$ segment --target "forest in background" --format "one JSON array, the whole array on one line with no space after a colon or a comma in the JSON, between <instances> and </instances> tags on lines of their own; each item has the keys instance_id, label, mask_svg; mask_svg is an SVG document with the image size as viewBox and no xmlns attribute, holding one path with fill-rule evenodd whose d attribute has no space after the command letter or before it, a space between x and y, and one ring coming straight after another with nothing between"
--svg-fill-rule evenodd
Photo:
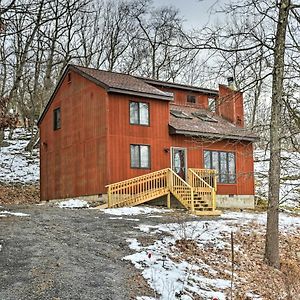
<instances>
[{"instance_id":1,"label":"forest in background","mask_svg":"<svg viewBox=\"0 0 300 300\"><path fill-rule=\"evenodd\" d=\"M17 113L33 132L37 121L66 65L72 63L104 70L114 71L157 79L214 88L220 83L225 83L227 77L234 77L236 88L244 92L247 124L262 136L260 146L267 146L270 115L273 57L275 42L276 15L278 9L276 1L266 1L246 0L221 6L216 2L211 8L211 14L222 14L222 23L207 25L203 28L185 29L183 17L175 7L154 7L151 0L121 0L117 1L75 0L10 0L1 1L0 29L0 89L2 129L10 124L14 125L12 116ZM299 150L299 90L300 62L299 13L294 9L290 15L287 36L286 48L282 137L286 149L295 151ZM30 143L29 151L34 143ZM36 141L38 136L32 137Z\"/></svg>"},{"instance_id":2,"label":"forest in background","mask_svg":"<svg viewBox=\"0 0 300 300\"><path fill-rule=\"evenodd\" d=\"M273 243L266 247L266 258L274 267L279 267L278 246L278 216L280 181L280 175L285 166L286 159L282 159L282 150L299 153L300 127L300 93L299 89L300 77L300 1L283 0L279 1L253 0L229 1L221 7L217 0L210 10L212 14L221 13L223 21L216 24L208 24L202 28L185 30L183 17L175 7L153 7L151 0L106 1L86 0L1 0L0 8L0 148L4 139L4 129L9 128L12 134L18 120L22 120L32 134L26 149L29 153L38 142L38 133L36 123L66 65L72 63L84 66L142 76L157 79L214 88L219 83L223 83L226 77L233 77L236 88L244 93L247 127L258 133L260 140L256 146L270 152L267 237ZM300 166L290 176L297 182L299 190Z\"/></svg>"}]
</instances>

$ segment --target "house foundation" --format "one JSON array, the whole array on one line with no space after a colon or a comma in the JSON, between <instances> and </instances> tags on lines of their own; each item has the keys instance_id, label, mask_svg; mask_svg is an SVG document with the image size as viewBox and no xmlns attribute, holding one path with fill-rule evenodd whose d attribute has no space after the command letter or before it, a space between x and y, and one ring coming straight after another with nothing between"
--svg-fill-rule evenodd
<instances>
[{"instance_id":1,"label":"house foundation","mask_svg":"<svg viewBox=\"0 0 300 300\"><path fill-rule=\"evenodd\" d=\"M217 195L216 198L216 203L218 208L230 208L249 209L254 209L255 207L255 202L254 195Z\"/></svg>"}]
</instances>

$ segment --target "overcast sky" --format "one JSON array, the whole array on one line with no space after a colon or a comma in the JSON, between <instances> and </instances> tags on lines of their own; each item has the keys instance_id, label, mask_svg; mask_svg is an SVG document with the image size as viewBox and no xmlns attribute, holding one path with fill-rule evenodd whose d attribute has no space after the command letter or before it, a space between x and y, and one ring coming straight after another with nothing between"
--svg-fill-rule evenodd
<instances>
[{"instance_id":1,"label":"overcast sky","mask_svg":"<svg viewBox=\"0 0 300 300\"><path fill-rule=\"evenodd\" d=\"M214 20L214 22L217 18L216 14L211 15L211 11L212 5L215 9L220 3L227 1L225 0L153 0L153 4L156 6L160 6L171 5L179 9L181 14L186 21L185 24L187 28L195 27L199 27L204 25L208 22Z\"/></svg>"}]
</instances>

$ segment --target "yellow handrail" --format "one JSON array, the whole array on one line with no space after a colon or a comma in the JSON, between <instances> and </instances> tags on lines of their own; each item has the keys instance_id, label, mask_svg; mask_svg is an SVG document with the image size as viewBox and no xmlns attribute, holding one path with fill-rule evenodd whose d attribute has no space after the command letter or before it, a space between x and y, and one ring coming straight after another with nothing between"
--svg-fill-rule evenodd
<instances>
[{"instance_id":1,"label":"yellow handrail","mask_svg":"<svg viewBox=\"0 0 300 300\"><path fill-rule=\"evenodd\" d=\"M212 209L215 210L216 208L216 191L215 170L192 169L189 169L188 172L188 180L189 184L193 187L194 191L201 200L211 204ZM208 178L209 183L203 179L200 175L204 175L204 178Z\"/></svg>"},{"instance_id":2,"label":"yellow handrail","mask_svg":"<svg viewBox=\"0 0 300 300\"><path fill-rule=\"evenodd\" d=\"M202 169L190 168L189 171L194 173L195 174L204 181L210 186L215 189L216 192L217 190L217 174L216 170L212 169Z\"/></svg>"},{"instance_id":3,"label":"yellow handrail","mask_svg":"<svg viewBox=\"0 0 300 300\"><path fill-rule=\"evenodd\" d=\"M145 202L146 199L153 198L166 194L168 189L167 184L167 175L170 169L164 169L158 171L139 176L134 178L111 184L106 186L108 189L108 207L122 206L127 205L134 205L140 203Z\"/></svg>"},{"instance_id":4,"label":"yellow handrail","mask_svg":"<svg viewBox=\"0 0 300 300\"><path fill-rule=\"evenodd\" d=\"M195 211L194 204L194 192L192 186L191 186L186 182L177 174L171 169L169 167L169 175L170 177L169 182L171 182L170 189L170 190L175 197L188 209L190 209L192 213Z\"/></svg>"},{"instance_id":5,"label":"yellow handrail","mask_svg":"<svg viewBox=\"0 0 300 300\"><path fill-rule=\"evenodd\" d=\"M170 192L188 209L193 213L197 210L205 209L211 201L210 209L211 208L215 209L215 182L213 177L215 177L215 170L205 170L208 171L197 169L189 169L188 174L189 183L184 180L170 168L168 168L157 171L119 182L107 185L108 191L108 207L130 206L139 204L164 195L168 195L168 205L170 205ZM200 175L205 174L204 180ZM208 176L209 184L205 179ZM197 192L197 198L195 195Z\"/></svg>"}]
</instances>

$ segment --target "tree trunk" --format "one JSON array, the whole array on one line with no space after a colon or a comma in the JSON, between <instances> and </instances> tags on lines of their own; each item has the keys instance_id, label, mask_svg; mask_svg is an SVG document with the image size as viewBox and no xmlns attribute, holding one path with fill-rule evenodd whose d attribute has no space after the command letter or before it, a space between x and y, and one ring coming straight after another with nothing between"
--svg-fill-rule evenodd
<instances>
[{"instance_id":1,"label":"tree trunk","mask_svg":"<svg viewBox=\"0 0 300 300\"><path fill-rule=\"evenodd\" d=\"M1 128L0 131L0 147L1 149L4 139L4 129Z\"/></svg>"},{"instance_id":2,"label":"tree trunk","mask_svg":"<svg viewBox=\"0 0 300 300\"><path fill-rule=\"evenodd\" d=\"M31 153L39 138L39 133L38 129L34 134L34 128L32 128L31 136L30 140L26 146L25 149L25 151L27 151Z\"/></svg>"},{"instance_id":3,"label":"tree trunk","mask_svg":"<svg viewBox=\"0 0 300 300\"><path fill-rule=\"evenodd\" d=\"M282 0L279 5L279 14L278 18L274 54L273 78L272 83L272 103L270 129L270 156L269 179L268 209L267 218L267 226L265 250L265 260L267 264L276 268L280 268L279 249L279 232L278 228L279 214L278 210L279 206L280 179L281 145L280 139L281 127L281 118L283 99L284 60L286 36L286 31L288 23L288 18L290 7L290 0Z\"/></svg>"}]
</instances>

